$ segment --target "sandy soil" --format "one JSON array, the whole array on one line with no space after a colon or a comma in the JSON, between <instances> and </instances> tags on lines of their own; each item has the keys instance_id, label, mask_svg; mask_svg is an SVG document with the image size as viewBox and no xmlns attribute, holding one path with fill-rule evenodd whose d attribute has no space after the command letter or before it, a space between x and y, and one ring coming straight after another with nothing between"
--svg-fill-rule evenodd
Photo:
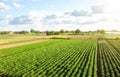
<instances>
[{"instance_id":1,"label":"sandy soil","mask_svg":"<svg viewBox=\"0 0 120 77\"><path fill-rule=\"evenodd\" d=\"M4 49L13 47L25 45L30 44L38 43L39 42L43 42L51 40L49 39L44 39L42 40L38 40L26 42L22 42L13 44L5 45L0 46L0 49Z\"/></svg>"}]
</instances>

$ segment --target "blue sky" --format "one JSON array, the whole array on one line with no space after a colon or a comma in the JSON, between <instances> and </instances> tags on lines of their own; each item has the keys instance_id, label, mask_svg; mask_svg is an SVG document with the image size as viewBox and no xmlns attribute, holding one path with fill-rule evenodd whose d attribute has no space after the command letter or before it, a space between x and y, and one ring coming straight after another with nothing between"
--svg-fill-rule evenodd
<instances>
[{"instance_id":1,"label":"blue sky","mask_svg":"<svg viewBox=\"0 0 120 77\"><path fill-rule=\"evenodd\" d=\"M0 0L0 31L9 30L14 30L12 31L21 30L29 30L32 28L34 29L43 31L48 30L58 30L62 29L69 30L74 30L79 28L79 29L84 31L101 29L110 30L115 29L120 30L120 22L119 24L120 19L119 15L120 13L119 0L79 0Z\"/></svg>"}]
</instances>

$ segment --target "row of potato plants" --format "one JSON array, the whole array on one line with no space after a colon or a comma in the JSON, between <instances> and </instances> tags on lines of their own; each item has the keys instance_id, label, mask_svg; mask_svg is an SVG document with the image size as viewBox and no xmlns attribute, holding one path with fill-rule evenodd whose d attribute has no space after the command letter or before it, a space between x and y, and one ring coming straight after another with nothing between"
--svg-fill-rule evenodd
<instances>
[{"instance_id":1,"label":"row of potato plants","mask_svg":"<svg viewBox=\"0 0 120 77\"><path fill-rule=\"evenodd\" d=\"M108 42L108 40L99 40L99 45L98 43L99 47L99 50L98 50L100 54L100 58L101 68L101 74L102 76L111 77L119 77L120 75L120 55L117 50L113 47L114 44Z\"/></svg>"},{"instance_id":2,"label":"row of potato plants","mask_svg":"<svg viewBox=\"0 0 120 77\"><path fill-rule=\"evenodd\" d=\"M44 77L51 77L58 76L62 77L66 76L67 77L71 76L78 77L83 77L87 76L91 77L93 76L97 76L97 66L96 61L97 59L96 46L97 41L95 40L57 40L53 41L42 43L35 44L18 47L4 50L0 52L0 71L0 75L10 76L14 77L18 76L23 77L39 77L37 76Z\"/></svg>"}]
</instances>

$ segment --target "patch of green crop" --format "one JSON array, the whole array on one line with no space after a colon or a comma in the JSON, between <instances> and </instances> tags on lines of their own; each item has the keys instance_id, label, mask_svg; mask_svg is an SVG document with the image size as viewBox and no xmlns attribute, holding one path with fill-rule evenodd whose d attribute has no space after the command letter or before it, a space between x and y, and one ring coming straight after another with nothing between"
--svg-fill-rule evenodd
<instances>
[{"instance_id":1,"label":"patch of green crop","mask_svg":"<svg viewBox=\"0 0 120 77\"><path fill-rule=\"evenodd\" d=\"M46 42L34 44L17 47L8 49L1 50L0 53L0 75L10 76L15 77L13 76L19 77L17 76L28 77L39 77L37 76L44 77L56 77L54 76L63 77L70 77L68 76L76 77L87 76L91 77L94 76L96 77L97 75L96 66L97 68L96 61L95 63L97 57L96 56L96 48L97 40L91 40L93 39L87 40L72 40L68 39L70 40L54 40Z\"/></svg>"}]
</instances>

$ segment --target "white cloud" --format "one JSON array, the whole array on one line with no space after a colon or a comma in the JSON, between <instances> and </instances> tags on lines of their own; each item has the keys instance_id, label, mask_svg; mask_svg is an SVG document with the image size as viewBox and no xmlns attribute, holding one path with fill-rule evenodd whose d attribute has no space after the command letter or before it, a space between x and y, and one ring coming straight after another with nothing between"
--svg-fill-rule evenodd
<instances>
[{"instance_id":1,"label":"white cloud","mask_svg":"<svg viewBox=\"0 0 120 77\"><path fill-rule=\"evenodd\" d=\"M96 0L96 5L104 6L104 10L105 9L104 11L107 13L120 13L120 3L119 5L120 1L120 0Z\"/></svg>"},{"instance_id":2,"label":"white cloud","mask_svg":"<svg viewBox=\"0 0 120 77\"><path fill-rule=\"evenodd\" d=\"M22 8L25 7L21 4L19 4L15 2L14 1L13 6L16 8Z\"/></svg>"},{"instance_id":3,"label":"white cloud","mask_svg":"<svg viewBox=\"0 0 120 77\"><path fill-rule=\"evenodd\" d=\"M4 2L8 2L8 0L3 0Z\"/></svg>"},{"instance_id":4,"label":"white cloud","mask_svg":"<svg viewBox=\"0 0 120 77\"><path fill-rule=\"evenodd\" d=\"M28 25L33 27L32 25L37 25L33 28L42 28L42 30L58 30L63 29L61 28L68 30L66 29L70 30L80 28L82 30L90 30L105 29L107 30L112 29L118 29L116 30L120 29L118 25L120 20L117 16L115 18L115 15L111 16L107 13L94 13L91 15L85 15L75 16L70 14L74 12L75 11L71 12L68 12L67 14L63 12L64 13L58 12L54 12L56 13L46 11L42 11L38 12L36 11L35 11L28 13L29 14L19 16L14 18L14 19L9 22L10 25L19 25L21 26Z\"/></svg>"},{"instance_id":5,"label":"white cloud","mask_svg":"<svg viewBox=\"0 0 120 77\"><path fill-rule=\"evenodd\" d=\"M11 8L11 7L6 5L5 3L1 2L0 3L0 12L7 11L5 10L10 10Z\"/></svg>"},{"instance_id":6,"label":"white cloud","mask_svg":"<svg viewBox=\"0 0 120 77\"><path fill-rule=\"evenodd\" d=\"M23 0L1 0L4 2L21 2L25 0ZM30 1L35 2L42 1L40 0L27 0L25 1Z\"/></svg>"},{"instance_id":7,"label":"white cloud","mask_svg":"<svg viewBox=\"0 0 120 77\"><path fill-rule=\"evenodd\" d=\"M32 19L31 19L27 16L18 16L20 17L15 17L12 21L11 20L9 24L13 25L17 25L28 24L32 24Z\"/></svg>"},{"instance_id":8,"label":"white cloud","mask_svg":"<svg viewBox=\"0 0 120 77\"><path fill-rule=\"evenodd\" d=\"M7 14L9 15L0 16L0 21L4 21L9 19L11 16L12 15Z\"/></svg>"},{"instance_id":9,"label":"white cloud","mask_svg":"<svg viewBox=\"0 0 120 77\"><path fill-rule=\"evenodd\" d=\"M15 25L15 27L18 26L16 29L27 29L27 30L31 28L46 30L58 30L62 29L71 30L75 29L74 30L78 28L82 30L95 30L100 29L111 30L113 29L120 30L120 9L119 0L103 0L101 0L96 1L96 4L91 6L91 11L85 10L77 10L69 12L60 12L44 11L33 11L29 13L27 13L23 15L17 16L12 19L9 21L9 25L12 26L11 30ZM19 4L18 9L20 6Z\"/></svg>"},{"instance_id":10,"label":"white cloud","mask_svg":"<svg viewBox=\"0 0 120 77\"><path fill-rule=\"evenodd\" d=\"M75 10L75 11L67 13L64 14L69 14L73 16L85 16L89 15L89 12L85 10Z\"/></svg>"},{"instance_id":11,"label":"white cloud","mask_svg":"<svg viewBox=\"0 0 120 77\"><path fill-rule=\"evenodd\" d=\"M32 25L37 24L35 25L46 24L50 23L57 24L55 23L59 21L57 21L60 16L61 18L61 13L52 14L54 13L47 11L37 11L39 12L35 11L33 11L28 13L27 14L18 16L14 18L11 20L10 20L9 24L12 25L26 25L27 24ZM57 20L54 19L57 18Z\"/></svg>"},{"instance_id":12,"label":"white cloud","mask_svg":"<svg viewBox=\"0 0 120 77\"><path fill-rule=\"evenodd\" d=\"M104 13L106 9L105 9L104 5L95 5L91 7L91 9L93 13Z\"/></svg>"},{"instance_id":13,"label":"white cloud","mask_svg":"<svg viewBox=\"0 0 120 77\"><path fill-rule=\"evenodd\" d=\"M3 25L7 25L9 23L9 19L13 16L9 14L6 15L0 15L0 27L3 27Z\"/></svg>"},{"instance_id":14,"label":"white cloud","mask_svg":"<svg viewBox=\"0 0 120 77\"><path fill-rule=\"evenodd\" d=\"M34 11L32 12L31 12L27 14L16 17L12 20L10 20L9 24L12 25L24 25L29 24L29 25L41 23L40 22L43 15L38 12Z\"/></svg>"},{"instance_id":15,"label":"white cloud","mask_svg":"<svg viewBox=\"0 0 120 77\"><path fill-rule=\"evenodd\" d=\"M10 14L8 14L4 17L8 19L12 17L12 15Z\"/></svg>"},{"instance_id":16,"label":"white cloud","mask_svg":"<svg viewBox=\"0 0 120 77\"><path fill-rule=\"evenodd\" d=\"M40 1L42 0L31 0L34 2Z\"/></svg>"}]
</instances>

